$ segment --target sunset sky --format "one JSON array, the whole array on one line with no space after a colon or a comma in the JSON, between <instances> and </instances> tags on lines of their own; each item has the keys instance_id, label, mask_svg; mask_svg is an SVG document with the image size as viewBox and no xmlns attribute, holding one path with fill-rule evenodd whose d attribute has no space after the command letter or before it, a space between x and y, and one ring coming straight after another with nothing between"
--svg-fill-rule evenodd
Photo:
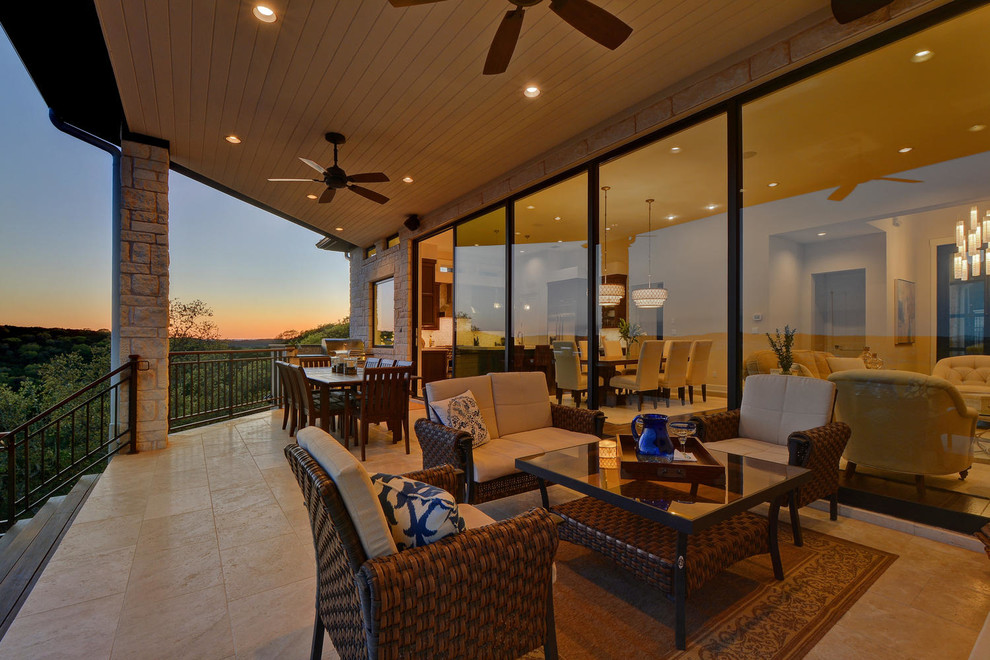
<instances>
[{"instance_id":1,"label":"sunset sky","mask_svg":"<svg viewBox=\"0 0 990 660\"><path fill-rule=\"evenodd\" d=\"M5 35L0 30L0 325L93 328L110 328L111 290L111 159L106 153L58 131L49 121L46 106ZM199 298L215 309L214 320L225 338L270 338L287 329L305 330L348 315L348 263L342 254L314 248L321 236L172 172L170 176L170 296L187 302Z\"/></svg>"}]
</instances>

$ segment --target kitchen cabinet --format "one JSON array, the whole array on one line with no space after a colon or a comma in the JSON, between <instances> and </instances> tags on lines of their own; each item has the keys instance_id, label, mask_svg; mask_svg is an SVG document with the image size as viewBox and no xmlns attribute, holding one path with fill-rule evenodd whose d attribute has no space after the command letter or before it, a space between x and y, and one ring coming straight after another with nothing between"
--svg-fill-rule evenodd
<instances>
[{"instance_id":1,"label":"kitchen cabinet","mask_svg":"<svg viewBox=\"0 0 990 660\"><path fill-rule=\"evenodd\" d=\"M436 280L436 260L423 258L421 262L421 281L420 286L421 294L420 315L421 321L420 325L422 329L433 330L438 329L439 305L438 286Z\"/></svg>"},{"instance_id":2,"label":"kitchen cabinet","mask_svg":"<svg viewBox=\"0 0 990 660\"><path fill-rule=\"evenodd\" d=\"M449 362L451 349L450 347L441 347L437 348L426 348L422 349L421 360L421 374L424 385L430 382L447 378L448 362Z\"/></svg>"}]
</instances>

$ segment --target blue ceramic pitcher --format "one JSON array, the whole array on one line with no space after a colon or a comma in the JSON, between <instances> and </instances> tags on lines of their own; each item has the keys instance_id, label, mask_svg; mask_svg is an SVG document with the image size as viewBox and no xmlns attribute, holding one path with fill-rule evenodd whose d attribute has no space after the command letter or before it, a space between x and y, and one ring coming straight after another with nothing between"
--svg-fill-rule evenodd
<instances>
[{"instance_id":1,"label":"blue ceramic pitcher","mask_svg":"<svg viewBox=\"0 0 990 660\"><path fill-rule=\"evenodd\" d=\"M631 427L633 435L637 442L637 457L641 460L661 462L672 462L674 454L674 446L667 433L667 425L668 419L666 415L658 414L636 415L632 422ZM643 430L640 434L637 428L639 422L642 422Z\"/></svg>"}]
</instances>

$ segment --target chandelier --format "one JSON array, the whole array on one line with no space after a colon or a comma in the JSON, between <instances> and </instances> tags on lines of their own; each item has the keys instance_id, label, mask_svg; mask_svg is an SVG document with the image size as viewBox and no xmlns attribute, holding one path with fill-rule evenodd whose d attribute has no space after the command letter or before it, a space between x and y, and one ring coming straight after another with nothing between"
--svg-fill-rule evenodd
<instances>
[{"instance_id":1,"label":"chandelier","mask_svg":"<svg viewBox=\"0 0 990 660\"><path fill-rule=\"evenodd\" d=\"M635 305L639 308L658 308L663 306L668 296L667 289L660 287L652 287L652 203L656 200L652 199L647 199L648 209L648 228L649 242L648 265L648 287L635 290L631 292L631 297Z\"/></svg>"},{"instance_id":2,"label":"chandelier","mask_svg":"<svg viewBox=\"0 0 990 660\"><path fill-rule=\"evenodd\" d=\"M970 210L969 232L966 231L965 223L961 220L957 222L955 235L956 239L957 252L953 257L953 279L965 281L971 276L976 277L981 275L981 262L985 263L988 246L990 239L990 210L987 211L981 224L978 217L978 206L972 206Z\"/></svg>"},{"instance_id":3,"label":"chandelier","mask_svg":"<svg viewBox=\"0 0 990 660\"><path fill-rule=\"evenodd\" d=\"M599 288L599 305L605 307L611 307L617 305L625 294L625 287L621 284L607 282L607 238L602 241L602 258L603 282ZM607 193L611 186L601 186L604 193L603 212L603 223L607 228Z\"/></svg>"}]
</instances>

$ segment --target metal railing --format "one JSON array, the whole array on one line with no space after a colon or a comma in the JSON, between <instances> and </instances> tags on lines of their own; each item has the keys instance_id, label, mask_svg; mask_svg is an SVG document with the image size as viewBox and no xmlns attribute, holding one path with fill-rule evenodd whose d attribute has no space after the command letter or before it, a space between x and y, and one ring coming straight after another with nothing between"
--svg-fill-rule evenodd
<instances>
[{"instance_id":1,"label":"metal railing","mask_svg":"<svg viewBox=\"0 0 990 660\"><path fill-rule=\"evenodd\" d=\"M177 351L169 353L169 432L177 431L254 413L280 404L282 395L274 361L285 359L287 348L262 349L198 351Z\"/></svg>"},{"instance_id":2,"label":"metal railing","mask_svg":"<svg viewBox=\"0 0 990 660\"><path fill-rule=\"evenodd\" d=\"M141 363L138 355L131 355L128 362L5 434L0 434L0 509L5 517L0 523L0 532L6 532L19 518L31 516L50 497L68 492L84 474L102 472L110 458L124 447L130 447L129 453L137 452L137 372ZM120 410L122 388L127 388L127 411Z\"/></svg>"}]
</instances>

